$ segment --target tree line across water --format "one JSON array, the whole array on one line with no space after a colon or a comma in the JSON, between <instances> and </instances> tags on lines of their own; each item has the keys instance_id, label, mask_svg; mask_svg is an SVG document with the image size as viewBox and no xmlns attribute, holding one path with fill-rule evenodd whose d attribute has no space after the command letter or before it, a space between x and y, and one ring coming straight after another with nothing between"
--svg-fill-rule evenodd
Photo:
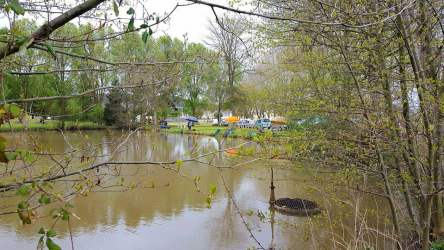
<instances>
[{"instance_id":1,"label":"tree line across water","mask_svg":"<svg viewBox=\"0 0 444 250\"><path fill-rule=\"evenodd\" d=\"M235 73L228 73L226 63L220 53L214 50L219 41L215 40L206 46L199 43L188 43L186 37L182 40L165 36L154 38L149 34L130 33L111 40L102 39L117 32L111 27L103 27L93 34L90 33L95 29L93 24L76 25L70 23L57 30L54 40L63 40L72 37L85 41L80 45L64 48L64 53L58 53L56 59L48 51L26 49L23 55L16 57L5 65L4 91L5 97L9 102L22 103L23 112L31 116L51 117L61 121L93 121L100 124L125 126L134 121L137 116L146 115L162 118L187 114L192 116L201 117L205 111L219 113L230 108L229 103L235 103L235 95L242 75L240 62L234 63ZM29 31L37 29L36 20L23 19L15 23L18 37L30 36ZM218 27L210 24L208 40L217 35ZM231 74L235 74L234 79L230 85L228 77ZM88 61L84 58L96 58Z\"/></svg>"}]
</instances>

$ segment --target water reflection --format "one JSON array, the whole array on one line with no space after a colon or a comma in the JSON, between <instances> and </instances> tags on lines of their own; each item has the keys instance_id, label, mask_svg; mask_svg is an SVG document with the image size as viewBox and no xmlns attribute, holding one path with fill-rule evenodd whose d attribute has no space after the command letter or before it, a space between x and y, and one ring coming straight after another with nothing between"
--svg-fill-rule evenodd
<instances>
[{"instance_id":1,"label":"water reflection","mask_svg":"<svg viewBox=\"0 0 444 250\"><path fill-rule=\"evenodd\" d=\"M147 187L151 187L151 180L155 181L155 188L141 188L126 192L95 192L86 197L80 197L74 200L75 213L81 220L71 219L74 240L76 249L169 249L173 248L188 249L247 249L255 244L228 195L220 177L220 170L206 165L192 162L183 164L181 170L189 176L202 175L199 185L202 189L208 190L210 184L217 186L218 190L213 200L211 209L205 208L205 197L196 192L196 187L178 173L161 169L157 166L126 166L122 168L122 175L132 175L139 169L141 174L125 177L126 182L139 182ZM268 172L256 162L257 171L244 168L222 171L227 189L231 191L240 210L253 212L244 214L244 218L261 244L265 247L276 243L276 249L321 249L325 246L333 246L331 242L331 231L327 228L295 228L290 225L303 225L309 218L278 214L268 208L269 182L251 176L255 175L267 177ZM181 158L191 157L240 144L245 141L233 139L228 142L214 138L192 136L152 134L139 131L133 141L123 146L115 158L131 161L136 160L169 161ZM37 234L39 227L50 228L54 221L50 219L43 219L27 226L19 226L18 215L0 217L0 249L22 249L35 248L39 237ZM307 191L300 187L300 183L289 180L275 183L277 197L296 197L317 199L321 202L325 197L320 193ZM90 144L105 143L101 151L105 154L115 151L115 145L106 143L122 136L120 132L94 131L84 131L83 136L88 135ZM50 144L54 151L62 152L69 149L60 133L54 132L35 133L41 143ZM65 249L70 249L69 231L66 222L56 224L56 229L59 234L55 241ZM214 159L216 164L234 164L235 160L227 158L224 153L217 153ZM65 133L71 145L82 143L82 138L77 132ZM48 214L53 204L40 211L41 215ZM298 172L297 178L310 178ZM333 207L333 213L338 213L340 209ZM214 156L208 155L207 161ZM280 173L294 175L294 173Z\"/></svg>"}]
</instances>

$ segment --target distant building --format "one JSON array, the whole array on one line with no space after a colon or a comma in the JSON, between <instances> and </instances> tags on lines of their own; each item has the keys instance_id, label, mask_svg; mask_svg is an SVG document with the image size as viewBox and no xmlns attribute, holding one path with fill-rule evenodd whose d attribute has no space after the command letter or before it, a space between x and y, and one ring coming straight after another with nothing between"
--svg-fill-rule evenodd
<instances>
[{"instance_id":1,"label":"distant building","mask_svg":"<svg viewBox=\"0 0 444 250\"><path fill-rule=\"evenodd\" d=\"M183 101L178 101L180 102L173 102L174 106L174 110L177 111L181 112L182 114L183 110L183 109L185 105Z\"/></svg>"}]
</instances>

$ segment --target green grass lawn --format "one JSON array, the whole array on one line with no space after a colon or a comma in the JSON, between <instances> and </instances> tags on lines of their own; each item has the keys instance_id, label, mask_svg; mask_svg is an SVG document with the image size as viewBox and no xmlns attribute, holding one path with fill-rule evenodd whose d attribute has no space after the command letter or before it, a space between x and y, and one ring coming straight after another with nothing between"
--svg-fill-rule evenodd
<instances>
[{"instance_id":1,"label":"green grass lawn","mask_svg":"<svg viewBox=\"0 0 444 250\"><path fill-rule=\"evenodd\" d=\"M39 119L27 119L27 130L51 130L61 128L61 121L55 120L45 120L45 124L41 124ZM65 121L65 129L76 129L78 128L83 129L96 129L104 127L92 122ZM21 122L17 119L12 119L10 122L13 130L22 130L23 126ZM0 127L0 131L10 131L10 127L9 124L4 124Z\"/></svg>"},{"instance_id":2,"label":"green grass lawn","mask_svg":"<svg viewBox=\"0 0 444 250\"><path fill-rule=\"evenodd\" d=\"M225 131L231 128L226 126L212 126L211 123L201 123L192 127L192 131L188 131L188 128L185 126L182 133L186 134L205 135L210 136L215 133L217 129L221 130L217 135L217 137L221 137ZM258 135L259 131L258 129L236 128L235 129L234 133L229 134L229 137L233 137L252 138L251 134ZM179 124L175 123L167 123L171 128L168 130L163 131L163 133L180 133L180 125L184 125L184 123ZM278 132L281 134L283 132ZM264 130L267 131L269 130Z\"/></svg>"}]
</instances>

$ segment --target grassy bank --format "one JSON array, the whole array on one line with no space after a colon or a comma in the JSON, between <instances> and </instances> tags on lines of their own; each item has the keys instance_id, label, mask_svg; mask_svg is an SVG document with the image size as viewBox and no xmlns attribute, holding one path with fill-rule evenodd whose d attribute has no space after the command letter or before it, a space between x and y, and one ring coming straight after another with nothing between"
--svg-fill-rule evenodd
<instances>
[{"instance_id":1,"label":"grassy bank","mask_svg":"<svg viewBox=\"0 0 444 250\"><path fill-rule=\"evenodd\" d=\"M57 120L45 120L45 124L40 123L40 119L27 119L27 125L26 127L28 131L33 130L55 130L62 129L62 122ZM65 121L65 125L64 130L78 129L82 129L86 130L93 129L103 129L107 126L96 124L98 123L89 122ZM18 131L23 130L23 126L21 122L17 119L12 119L10 122L13 130ZM9 124L3 124L0 128L0 132L10 131L10 128Z\"/></svg>"},{"instance_id":2,"label":"grassy bank","mask_svg":"<svg viewBox=\"0 0 444 250\"><path fill-rule=\"evenodd\" d=\"M215 137L222 137L223 135L230 127L222 126L213 126L209 123L201 123L197 125L193 126L190 132L186 126L183 129L183 124L172 123L168 123L168 126L172 128L166 130L162 130L162 133L180 133L182 127L184 134L199 135L212 136L220 128L220 132ZM287 131L282 131L272 134L271 130L265 130L261 135L259 130L257 129L239 128L235 128L234 133L230 133L227 137L238 138L252 138L260 136L265 136L273 138L277 140L280 139L287 139Z\"/></svg>"}]
</instances>

